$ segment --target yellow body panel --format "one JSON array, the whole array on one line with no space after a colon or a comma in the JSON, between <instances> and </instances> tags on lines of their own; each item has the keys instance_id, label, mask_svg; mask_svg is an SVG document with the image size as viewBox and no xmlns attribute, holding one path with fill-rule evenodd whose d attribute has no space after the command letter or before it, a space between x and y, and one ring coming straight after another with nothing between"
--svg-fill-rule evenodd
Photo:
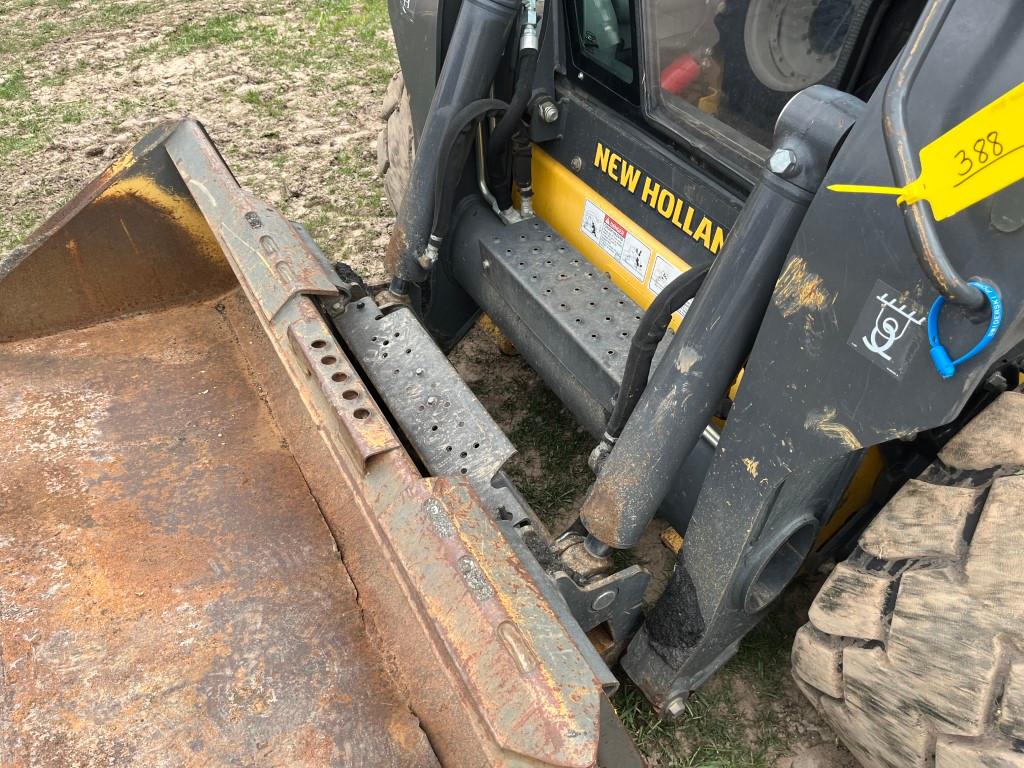
<instances>
[{"instance_id":1,"label":"yellow body panel","mask_svg":"<svg viewBox=\"0 0 1024 768\"><path fill-rule=\"evenodd\" d=\"M628 296L643 308L647 308L657 295L647 286L658 255L680 271L687 271L692 267L662 243L648 233L628 215L590 187L571 171L535 145L532 164L534 196L533 203L536 213L562 237L599 269L610 275L614 283ZM638 280L634 275L583 232L581 225L587 200L594 204L624 228L653 253L642 281ZM677 316L672 323L673 330L679 326L679 320Z\"/></svg>"},{"instance_id":2,"label":"yellow body panel","mask_svg":"<svg viewBox=\"0 0 1024 768\"><path fill-rule=\"evenodd\" d=\"M815 548L820 548L833 537L854 514L869 501L876 481L885 466L880 450L876 447L871 447L866 452L856 473L851 481L830 520L819 532Z\"/></svg>"}]
</instances>

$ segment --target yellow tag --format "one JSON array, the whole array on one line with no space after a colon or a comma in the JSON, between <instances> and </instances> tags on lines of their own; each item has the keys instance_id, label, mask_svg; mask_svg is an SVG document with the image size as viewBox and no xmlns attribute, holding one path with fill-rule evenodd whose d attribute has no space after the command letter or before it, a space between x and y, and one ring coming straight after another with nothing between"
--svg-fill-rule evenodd
<instances>
[{"instance_id":1,"label":"yellow tag","mask_svg":"<svg viewBox=\"0 0 1024 768\"><path fill-rule=\"evenodd\" d=\"M1024 177L1024 83L1021 83L926 146L919 153L921 168L919 178L904 187L840 184L829 185L829 191L897 195L897 203L912 204L922 200L929 201L935 220L942 220L997 192Z\"/></svg>"}]
</instances>

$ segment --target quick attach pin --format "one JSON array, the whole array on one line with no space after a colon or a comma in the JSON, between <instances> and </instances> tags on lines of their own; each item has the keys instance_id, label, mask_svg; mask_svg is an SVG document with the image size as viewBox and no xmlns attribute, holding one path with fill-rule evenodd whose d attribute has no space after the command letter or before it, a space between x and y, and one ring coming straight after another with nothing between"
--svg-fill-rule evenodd
<instances>
[{"instance_id":1,"label":"quick attach pin","mask_svg":"<svg viewBox=\"0 0 1024 768\"><path fill-rule=\"evenodd\" d=\"M977 355L988 346L997 334L1003 318L1003 306L1001 298L995 288L981 281L969 281L969 284L979 289L988 300L991 312L990 322L985 333L976 345L963 355L954 360L941 343L938 325L941 310L946 301L944 296L940 295L935 300L930 309L927 324L931 358L938 372L943 379L948 379L953 377L958 366Z\"/></svg>"}]
</instances>

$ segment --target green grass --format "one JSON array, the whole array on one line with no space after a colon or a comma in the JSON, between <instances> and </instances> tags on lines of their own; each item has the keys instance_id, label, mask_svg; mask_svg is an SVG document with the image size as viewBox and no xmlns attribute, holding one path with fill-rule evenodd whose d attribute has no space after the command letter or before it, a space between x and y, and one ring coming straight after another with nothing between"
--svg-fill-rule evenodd
<instances>
[{"instance_id":1,"label":"green grass","mask_svg":"<svg viewBox=\"0 0 1024 768\"><path fill-rule=\"evenodd\" d=\"M8 101L27 98L29 94L25 81L25 74L23 69L19 69L5 79L0 80L0 100Z\"/></svg>"},{"instance_id":2,"label":"green grass","mask_svg":"<svg viewBox=\"0 0 1024 768\"><path fill-rule=\"evenodd\" d=\"M280 118L285 112L285 101L279 97L262 93L254 90L244 91L244 93L241 97L242 102L251 106L260 113L272 118Z\"/></svg>"},{"instance_id":3,"label":"green grass","mask_svg":"<svg viewBox=\"0 0 1024 768\"><path fill-rule=\"evenodd\" d=\"M594 442L553 393L529 372L516 376L514 381L486 379L473 383L474 391L486 401L492 402L493 414L519 452L506 466L506 470L538 516L550 527L557 527L571 503L588 487L593 478L585 460Z\"/></svg>"},{"instance_id":4,"label":"green grass","mask_svg":"<svg viewBox=\"0 0 1024 768\"><path fill-rule=\"evenodd\" d=\"M0 56L17 54L30 56L65 36L96 30L109 30L115 33L160 6L150 0L135 3L99 2L90 3L86 8L74 8L70 0L24 0L13 4L2 13L12 16L17 13L28 9L41 7L55 11L70 12L74 14L73 24L48 18L37 19L30 25L16 23L8 25L0 24Z\"/></svg>"},{"instance_id":5,"label":"green grass","mask_svg":"<svg viewBox=\"0 0 1024 768\"><path fill-rule=\"evenodd\" d=\"M206 50L216 46L233 44L246 39L251 25L243 14L228 14L200 20L184 22L170 33L161 44L164 51L172 55L184 55L197 50Z\"/></svg>"},{"instance_id":6,"label":"green grass","mask_svg":"<svg viewBox=\"0 0 1024 768\"><path fill-rule=\"evenodd\" d=\"M620 717L646 755L662 766L700 766L704 768L760 768L773 765L789 746L789 736L778 701L789 673L789 649L796 626L791 605L782 604L745 638L736 656L701 690L691 696L683 716L672 722L660 721L639 690L627 682L612 700Z\"/></svg>"},{"instance_id":7,"label":"green grass","mask_svg":"<svg viewBox=\"0 0 1024 768\"><path fill-rule=\"evenodd\" d=\"M167 90L156 104L129 88L91 101L77 98L83 78L119 67L152 71L152 65L182 57L208 54L210 77L221 76L240 61L260 85L261 79L278 81L274 89L253 88L236 96L231 87L223 91L224 100L240 100L259 122L262 137L283 136L290 119L288 93L291 78L322 102L325 114L343 120L353 105L353 87L364 100L367 85L382 93L397 63L389 36L386 0L268 0L220 11L214 3L184 0L171 15L155 0L133 2L62 0L7 0L3 13L12 23L0 25L0 171L9 174L12 163L22 163L56 141L62 144L69 131L84 125L117 125L129 118L147 118L155 112L199 109L187 91ZM372 179L376 153L371 142L343 147L317 186L352 191L344 206L325 200L313 207L314 231L337 236L340 226L359 233L358 217L380 218L386 214L381 185ZM23 220L6 213L0 251L8 250L28 232L18 225ZM108 31L112 42L127 47L125 57L96 56L99 31ZM268 158L283 178L295 177L286 155L276 151ZM379 235L367 228L356 244L368 249ZM74 81L74 95L62 99L60 91ZM46 205L54 211L64 199ZM80 50L75 45L79 38L87 43Z\"/></svg>"}]
</instances>

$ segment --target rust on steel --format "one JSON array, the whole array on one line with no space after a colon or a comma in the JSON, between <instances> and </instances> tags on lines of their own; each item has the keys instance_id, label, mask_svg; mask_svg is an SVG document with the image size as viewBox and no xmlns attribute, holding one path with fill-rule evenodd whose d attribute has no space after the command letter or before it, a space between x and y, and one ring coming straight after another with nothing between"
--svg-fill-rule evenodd
<instances>
[{"instance_id":1,"label":"rust on steel","mask_svg":"<svg viewBox=\"0 0 1024 768\"><path fill-rule=\"evenodd\" d=\"M146 763L149 755L163 755L167 764L221 764L243 756L270 765L433 766L596 766L601 702L600 683L465 478L424 478L317 309L313 298L335 293L333 273L303 234L274 209L240 189L200 125L189 120L158 127L0 265L0 292L18 311L0 310L0 399L5 417L2 464L0 724L4 766L43 753L54 766L82 762ZM67 306L50 314L54 286Z\"/></svg>"},{"instance_id":2,"label":"rust on steel","mask_svg":"<svg viewBox=\"0 0 1024 768\"><path fill-rule=\"evenodd\" d=\"M0 345L0 648L0 723L4 766L141 765L229 765L243 756L267 765L436 766L426 735L389 681L365 633L355 591L313 497L252 381L232 330L214 304L206 303L139 315L87 328Z\"/></svg>"},{"instance_id":3,"label":"rust on steel","mask_svg":"<svg viewBox=\"0 0 1024 768\"><path fill-rule=\"evenodd\" d=\"M207 222L193 203L188 188L175 173L156 178L151 171L163 153L162 142L173 132L166 126L152 132L136 148L117 161L30 236L25 244L0 259L0 342L84 326L132 312L147 311L214 296L231 289L236 283Z\"/></svg>"}]
</instances>

